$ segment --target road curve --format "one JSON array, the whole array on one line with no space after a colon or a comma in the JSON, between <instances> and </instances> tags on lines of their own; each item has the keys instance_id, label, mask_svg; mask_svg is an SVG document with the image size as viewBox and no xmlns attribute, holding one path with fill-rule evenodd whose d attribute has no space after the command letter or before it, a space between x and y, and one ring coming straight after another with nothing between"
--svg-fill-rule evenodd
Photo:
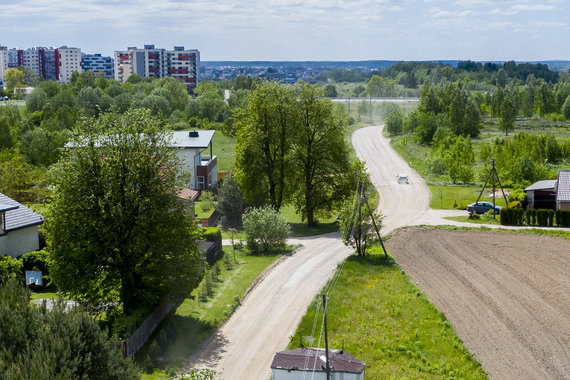
<instances>
[{"instance_id":1,"label":"road curve","mask_svg":"<svg viewBox=\"0 0 570 380\"><path fill-rule=\"evenodd\" d=\"M312 300L334 273L337 265L353 252L343 245L338 232L314 237L294 239L293 243L299 243L303 245L295 254L287 258L269 272L262 279L243 301L241 305L229 319L195 356L190 358L184 368L185 371L195 368L208 368L216 370L223 379L267 379L271 376L270 366L275 353L285 349L289 342L289 337L295 333L297 326Z\"/></svg>"},{"instance_id":2,"label":"road curve","mask_svg":"<svg viewBox=\"0 0 570 380\"><path fill-rule=\"evenodd\" d=\"M382 136L383 126L372 126L356 130L352 135L352 142L358 158L365 163L372 181L379 193L379 201L378 210L384 214L382 233L387 234L402 226L417 224L429 210L430 192L424 181L391 147L388 140ZM409 184L399 184L395 178L400 173L409 174Z\"/></svg>"}]
</instances>

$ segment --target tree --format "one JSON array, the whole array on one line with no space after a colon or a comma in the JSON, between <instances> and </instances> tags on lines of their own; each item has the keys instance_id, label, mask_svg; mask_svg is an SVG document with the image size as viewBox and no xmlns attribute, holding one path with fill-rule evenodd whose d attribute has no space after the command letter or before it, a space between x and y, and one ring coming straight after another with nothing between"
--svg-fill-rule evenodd
<instances>
[{"instance_id":1,"label":"tree","mask_svg":"<svg viewBox=\"0 0 570 380\"><path fill-rule=\"evenodd\" d=\"M164 125L150 116L149 111L135 110L122 115L106 114L97 119L83 118L78 125L78 133L71 142L73 149L68 149L59 164L61 168L55 182L54 197L46 216L47 239L50 254L52 279L61 291L82 303L92 312L114 308L129 316L140 305L155 305L166 296L176 302L185 299L201 280L203 265L197 246L198 233L192 217L186 213L185 205L177 199L175 153L167 146Z\"/></svg>"},{"instance_id":2,"label":"tree","mask_svg":"<svg viewBox=\"0 0 570 380\"><path fill-rule=\"evenodd\" d=\"M18 69L14 68L9 68L5 70L4 76L6 85L6 89L11 93L15 88L19 87L23 87L24 75L22 71Z\"/></svg>"},{"instance_id":3,"label":"tree","mask_svg":"<svg viewBox=\"0 0 570 380\"><path fill-rule=\"evenodd\" d=\"M77 379L89 378L96 379L139 379L138 371L132 360L123 358L121 353L107 335L88 314L76 307L66 312L63 300L57 300L52 311L42 307L38 308L31 304L29 292L15 281L10 281L0 286L0 364L0 378L5 379Z\"/></svg>"},{"instance_id":4,"label":"tree","mask_svg":"<svg viewBox=\"0 0 570 380\"><path fill-rule=\"evenodd\" d=\"M22 155L5 151L0 153L0 192L18 201L23 201L22 197L24 192L29 189L34 181L35 177L32 166L28 164Z\"/></svg>"},{"instance_id":5,"label":"tree","mask_svg":"<svg viewBox=\"0 0 570 380\"><path fill-rule=\"evenodd\" d=\"M243 195L239 185L231 174L223 179L223 181L218 188L218 202L215 208L221 218L221 224L224 229L233 228L241 229L242 218L244 207Z\"/></svg>"},{"instance_id":6,"label":"tree","mask_svg":"<svg viewBox=\"0 0 570 380\"><path fill-rule=\"evenodd\" d=\"M566 99L562 107L562 112L567 120L570 120L570 94Z\"/></svg>"},{"instance_id":7,"label":"tree","mask_svg":"<svg viewBox=\"0 0 570 380\"><path fill-rule=\"evenodd\" d=\"M243 225L246 237L248 248L255 252L262 251L266 253L276 247L283 246L286 242L286 240L290 233L290 228L284 216L279 211L268 205L260 208L251 208L247 209L243 216Z\"/></svg>"},{"instance_id":8,"label":"tree","mask_svg":"<svg viewBox=\"0 0 570 380\"><path fill-rule=\"evenodd\" d=\"M387 131L391 136L397 135L402 133L404 121L404 118L401 112L395 111L388 114L385 122Z\"/></svg>"},{"instance_id":9,"label":"tree","mask_svg":"<svg viewBox=\"0 0 570 380\"><path fill-rule=\"evenodd\" d=\"M346 120L341 110L335 110L332 103L329 99L323 99L321 90L316 86L303 83L297 83L298 100L295 102L297 115L294 136L291 167L296 168L292 173L292 180L294 184L294 202L298 211L306 218L308 227L316 225L315 213L327 213L340 206L346 192L346 176L350 168L347 145L344 138Z\"/></svg>"},{"instance_id":10,"label":"tree","mask_svg":"<svg viewBox=\"0 0 570 380\"><path fill-rule=\"evenodd\" d=\"M325 96L331 98L336 98L338 95L337 87L333 84L327 84L324 89L325 93Z\"/></svg>"},{"instance_id":11,"label":"tree","mask_svg":"<svg viewBox=\"0 0 570 380\"><path fill-rule=\"evenodd\" d=\"M287 181L290 177L290 156L292 137L295 132L296 112L297 105L294 89L279 84L275 82L264 82L251 92L247 107L238 111L234 117L234 122L236 134L236 143L234 163L236 179L240 185L246 200L251 203L261 203L267 201L279 210L287 195L286 188Z\"/></svg>"},{"instance_id":12,"label":"tree","mask_svg":"<svg viewBox=\"0 0 570 380\"><path fill-rule=\"evenodd\" d=\"M447 105L447 112L449 119L449 124L453 132L457 135L476 137L479 133L480 111L474 100L468 91L464 87L460 81L459 83L452 83L447 86L445 92L445 101Z\"/></svg>"},{"instance_id":13,"label":"tree","mask_svg":"<svg viewBox=\"0 0 570 380\"><path fill-rule=\"evenodd\" d=\"M44 90L40 88L36 88L28 97L26 101L26 108L29 113L32 113L36 111L41 111L47 103L48 99L47 95Z\"/></svg>"},{"instance_id":14,"label":"tree","mask_svg":"<svg viewBox=\"0 0 570 380\"><path fill-rule=\"evenodd\" d=\"M508 92L503 99L500 111L499 128L500 130L505 132L505 136L508 136L508 130L514 130L514 123L516 118L517 112L516 106L515 106L512 92Z\"/></svg>"},{"instance_id":15,"label":"tree","mask_svg":"<svg viewBox=\"0 0 570 380\"><path fill-rule=\"evenodd\" d=\"M380 230L383 218L382 214L376 211L370 213L370 210L360 197L360 194L355 194L354 199L346 199L341 207L340 216L340 229L343 234L343 241L345 245L356 248L358 256L364 256L369 246L378 242L378 236L376 232L376 228Z\"/></svg>"},{"instance_id":16,"label":"tree","mask_svg":"<svg viewBox=\"0 0 570 380\"><path fill-rule=\"evenodd\" d=\"M396 82L392 79L388 78L384 78L377 75L373 75L367 84L367 92L370 96L375 97L382 97L397 96L397 89Z\"/></svg>"}]
</instances>

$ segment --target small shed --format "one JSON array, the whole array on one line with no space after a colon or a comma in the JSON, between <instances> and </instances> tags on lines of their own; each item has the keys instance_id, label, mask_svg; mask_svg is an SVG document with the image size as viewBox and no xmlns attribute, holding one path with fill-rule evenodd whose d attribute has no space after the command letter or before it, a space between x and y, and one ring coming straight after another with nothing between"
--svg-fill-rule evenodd
<instances>
[{"instance_id":1,"label":"small shed","mask_svg":"<svg viewBox=\"0 0 570 380\"><path fill-rule=\"evenodd\" d=\"M570 210L570 170L559 170L558 175L556 191L556 209L565 210Z\"/></svg>"},{"instance_id":2,"label":"small shed","mask_svg":"<svg viewBox=\"0 0 570 380\"><path fill-rule=\"evenodd\" d=\"M326 360L324 348L300 348L296 349L277 352L274 357L271 367L273 380L300 380L304 378L308 378L316 380L326 380ZM343 350L333 349L329 349L329 358L331 370L331 379L336 380L363 380L364 376L365 364Z\"/></svg>"},{"instance_id":3,"label":"small shed","mask_svg":"<svg viewBox=\"0 0 570 380\"><path fill-rule=\"evenodd\" d=\"M196 190L194 190L187 188L178 188L178 198L185 204L187 212L194 216L195 216L195 203L198 198L200 193Z\"/></svg>"},{"instance_id":4,"label":"small shed","mask_svg":"<svg viewBox=\"0 0 570 380\"><path fill-rule=\"evenodd\" d=\"M527 198L528 202L527 208L534 209L556 209L557 185L557 180L542 180L544 181L539 181L533 184L524 190L527 194Z\"/></svg>"}]
</instances>

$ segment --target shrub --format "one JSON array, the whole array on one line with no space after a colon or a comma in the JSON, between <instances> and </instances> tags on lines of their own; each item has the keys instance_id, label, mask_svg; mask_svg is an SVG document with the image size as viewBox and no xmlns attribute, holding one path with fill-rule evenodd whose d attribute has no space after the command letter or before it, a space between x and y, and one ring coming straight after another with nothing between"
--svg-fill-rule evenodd
<instances>
[{"instance_id":1,"label":"shrub","mask_svg":"<svg viewBox=\"0 0 570 380\"><path fill-rule=\"evenodd\" d=\"M470 215L469 213L468 219L476 220L480 220L481 219L480 215L475 213L471 213Z\"/></svg>"},{"instance_id":2,"label":"shrub","mask_svg":"<svg viewBox=\"0 0 570 380\"><path fill-rule=\"evenodd\" d=\"M270 206L258 208L248 208L243 216L243 225L246 235L248 248L254 252L262 251L267 253L271 248L284 245L290 233L290 227L285 218L281 213Z\"/></svg>"},{"instance_id":3,"label":"shrub","mask_svg":"<svg viewBox=\"0 0 570 380\"><path fill-rule=\"evenodd\" d=\"M508 217L507 210L506 208L502 208L500 212L500 224L503 225L508 225L509 223Z\"/></svg>"},{"instance_id":4,"label":"shrub","mask_svg":"<svg viewBox=\"0 0 570 380\"><path fill-rule=\"evenodd\" d=\"M554 214L554 210L548 210L548 226L553 226Z\"/></svg>"},{"instance_id":5,"label":"shrub","mask_svg":"<svg viewBox=\"0 0 570 380\"><path fill-rule=\"evenodd\" d=\"M48 260L49 256L48 252L45 250L41 250L39 251L35 251L27 253L22 256L23 268L25 270L30 270L41 271L43 276L49 276Z\"/></svg>"},{"instance_id":6,"label":"shrub","mask_svg":"<svg viewBox=\"0 0 570 380\"><path fill-rule=\"evenodd\" d=\"M0 284L4 283L11 279L17 279L22 280L23 278L22 272L23 266L22 260L19 258L13 258L9 256L0 256Z\"/></svg>"},{"instance_id":7,"label":"shrub","mask_svg":"<svg viewBox=\"0 0 570 380\"><path fill-rule=\"evenodd\" d=\"M204 191L200 196L201 207L203 212L208 212L214 209L214 197L211 192Z\"/></svg>"}]
</instances>

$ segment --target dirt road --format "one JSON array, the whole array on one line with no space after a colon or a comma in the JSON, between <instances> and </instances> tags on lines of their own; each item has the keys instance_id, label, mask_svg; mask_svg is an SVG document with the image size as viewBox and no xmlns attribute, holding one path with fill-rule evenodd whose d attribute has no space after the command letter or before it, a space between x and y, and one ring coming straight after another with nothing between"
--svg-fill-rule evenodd
<instances>
[{"instance_id":1,"label":"dirt road","mask_svg":"<svg viewBox=\"0 0 570 380\"><path fill-rule=\"evenodd\" d=\"M370 176L380 195L378 208L384 215L382 233L386 235L398 227L415 224L429 212L430 193L423 179L398 155L391 148L387 139L382 136L382 127L363 127L355 131L352 136L352 141L359 159L366 163ZM409 174L409 184L398 184L395 176L400 173Z\"/></svg>"},{"instance_id":2,"label":"dirt road","mask_svg":"<svg viewBox=\"0 0 570 380\"><path fill-rule=\"evenodd\" d=\"M570 242L566 239L534 235L410 228L396 231L387 243L388 248L399 264L418 286L447 317L468 349L482 365L491 378L502 379L570 379L570 277L568 271L570 267Z\"/></svg>"},{"instance_id":3,"label":"dirt road","mask_svg":"<svg viewBox=\"0 0 570 380\"><path fill-rule=\"evenodd\" d=\"M270 367L275 352L285 349L291 336L295 333L298 324L310 303L333 274L337 265L352 252L342 244L339 234L329 234L311 238L297 238L292 243L300 243L304 246L292 256L287 258L269 273L257 285L232 316L218 331L214 338L194 357L190 358L185 368L214 368L224 380L255 379L267 379L271 376Z\"/></svg>"}]
</instances>

